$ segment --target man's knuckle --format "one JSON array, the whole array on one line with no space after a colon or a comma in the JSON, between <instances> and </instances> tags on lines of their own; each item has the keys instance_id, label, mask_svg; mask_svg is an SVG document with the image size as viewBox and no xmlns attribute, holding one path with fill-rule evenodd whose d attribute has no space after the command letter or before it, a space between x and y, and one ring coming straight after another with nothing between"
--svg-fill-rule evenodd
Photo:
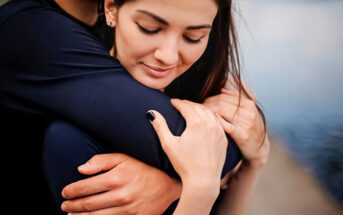
<instances>
[{"instance_id":1,"label":"man's knuckle","mask_svg":"<svg viewBox=\"0 0 343 215\"><path fill-rule=\"evenodd\" d=\"M118 195L117 199L118 203L123 204L129 203L131 198L130 199L129 195L126 194L128 193L123 193L120 195Z\"/></svg>"},{"instance_id":2,"label":"man's knuckle","mask_svg":"<svg viewBox=\"0 0 343 215\"><path fill-rule=\"evenodd\" d=\"M89 212L94 210L95 208L95 204L93 200L89 199L88 199L84 201L83 204L84 209Z\"/></svg>"},{"instance_id":3,"label":"man's knuckle","mask_svg":"<svg viewBox=\"0 0 343 215\"><path fill-rule=\"evenodd\" d=\"M112 189L118 186L119 183L120 185L120 181L117 175L115 174L111 176L108 181L108 188L111 189Z\"/></svg>"},{"instance_id":4,"label":"man's knuckle","mask_svg":"<svg viewBox=\"0 0 343 215\"><path fill-rule=\"evenodd\" d=\"M81 183L80 183L75 190L78 195L82 196L86 194L88 189L89 188L85 185L87 184Z\"/></svg>"}]
</instances>

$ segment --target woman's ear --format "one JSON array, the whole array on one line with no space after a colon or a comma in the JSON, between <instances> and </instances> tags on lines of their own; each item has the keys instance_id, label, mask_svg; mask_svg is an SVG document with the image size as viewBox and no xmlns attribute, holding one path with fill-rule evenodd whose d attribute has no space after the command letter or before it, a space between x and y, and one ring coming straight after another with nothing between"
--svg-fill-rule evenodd
<instances>
[{"instance_id":1,"label":"woman's ear","mask_svg":"<svg viewBox=\"0 0 343 215\"><path fill-rule=\"evenodd\" d=\"M117 6L116 8L114 0L105 0L104 7L106 19L106 22L109 27L113 27L112 28L116 26L117 18Z\"/></svg>"}]
</instances>

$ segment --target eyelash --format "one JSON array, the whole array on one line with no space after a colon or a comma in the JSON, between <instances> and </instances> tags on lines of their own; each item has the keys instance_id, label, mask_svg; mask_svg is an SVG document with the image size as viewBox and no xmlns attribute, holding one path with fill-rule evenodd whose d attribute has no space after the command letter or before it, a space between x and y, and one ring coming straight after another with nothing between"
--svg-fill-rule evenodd
<instances>
[{"instance_id":1,"label":"eyelash","mask_svg":"<svg viewBox=\"0 0 343 215\"><path fill-rule=\"evenodd\" d=\"M201 38L196 40L190 39L189 37L183 36L186 41L192 43L196 44L197 42L198 44L201 40Z\"/></svg>"},{"instance_id":2,"label":"eyelash","mask_svg":"<svg viewBox=\"0 0 343 215\"><path fill-rule=\"evenodd\" d=\"M155 30L151 31L143 27L137 22L136 23L137 25L142 32L150 35L158 33L160 31L162 30L159 28ZM200 42L201 40L201 38L197 40L190 39L189 37L185 36L183 36L186 41L190 43L194 43L195 44Z\"/></svg>"},{"instance_id":3,"label":"eyelash","mask_svg":"<svg viewBox=\"0 0 343 215\"><path fill-rule=\"evenodd\" d=\"M137 25L143 33L150 34L154 34L158 33L161 29L159 28L155 30L151 31L143 27L137 22L136 23Z\"/></svg>"}]
</instances>

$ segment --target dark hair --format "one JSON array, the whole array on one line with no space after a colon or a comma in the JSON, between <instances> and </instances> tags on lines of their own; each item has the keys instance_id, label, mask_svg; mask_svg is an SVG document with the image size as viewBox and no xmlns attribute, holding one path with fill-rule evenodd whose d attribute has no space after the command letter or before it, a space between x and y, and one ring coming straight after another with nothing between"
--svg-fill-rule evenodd
<instances>
[{"instance_id":1,"label":"dark hair","mask_svg":"<svg viewBox=\"0 0 343 215\"><path fill-rule=\"evenodd\" d=\"M218 12L214 20L207 47L205 51L198 61L193 64L189 70L175 80L165 89L165 93L170 97L190 100L196 102L202 102L208 97L219 94L224 87L228 78L234 79L233 80L239 93L239 98L243 95L252 100L252 98L243 85L241 78L240 65L237 34L234 22L232 0L215 0L218 5ZM114 39L114 34L113 29L106 27L104 35L105 43L109 49L112 47ZM260 107L256 104L258 110L263 119L265 131L266 131L266 122L265 117ZM115 5L119 7L129 0L115 0ZM99 9L103 14L103 0L100 0ZM106 26L105 19L101 22Z\"/></svg>"}]
</instances>

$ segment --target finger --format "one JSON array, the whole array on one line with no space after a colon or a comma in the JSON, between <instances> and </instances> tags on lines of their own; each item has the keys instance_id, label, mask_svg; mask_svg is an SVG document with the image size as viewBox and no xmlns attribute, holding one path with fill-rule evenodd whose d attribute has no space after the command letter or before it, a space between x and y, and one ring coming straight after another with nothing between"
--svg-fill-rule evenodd
<instances>
[{"instance_id":1,"label":"finger","mask_svg":"<svg viewBox=\"0 0 343 215\"><path fill-rule=\"evenodd\" d=\"M106 171L114 168L122 162L126 160L128 158L124 155L119 153L112 153L110 154L101 154L93 156L93 157L84 164L78 167L79 172L86 175L92 175L102 171Z\"/></svg>"},{"instance_id":2,"label":"finger","mask_svg":"<svg viewBox=\"0 0 343 215\"><path fill-rule=\"evenodd\" d=\"M194 118L195 111L194 109L194 105L195 103L185 100L173 99L171 99L171 103L180 113L186 121L191 120L189 119Z\"/></svg>"},{"instance_id":3,"label":"finger","mask_svg":"<svg viewBox=\"0 0 343 215\"><path fill-rule=\"evenodd\" d=\"M66 186L62 191L62 196L66 199L72 199L90 195L98 193L107 191L114 188L120 184L120 178L116 177L117 176L113 174L109 175L108 173L105 173L98 175L82 180L73 183Z\"/></svg>"},{"instance_id":4,"label":"finger","mask_svg":"<svg viewBox=\"0 0 343 215\"><path fill-rule=\"evenodd\" d=\"M112 208L107 208L95 211L89 212L76 212L68 213L68 215L122 215L131 214L127 211L129 210L125 207L110 207Z\"/></svg>"},{"instance_id":5,"label":"finger","mask_svg":"<svg viewBox=\"0 0 343 215\"><path fill-rule=\"evenodd\" d=\"M118 192L118 190L112 190L110 191L101 193L73 200L69 200L62 203L61 208L63 211L68 212L87 212L101 210L99 209L114 207L124 205L128 203L128 202L127 198Z\"/></svg>"},{"instance_id":6,"label":"finger","mask_svg":"<svg viewBox=\"0 0 343 215\"><path fill-rule=\"evenodd\" d=\"M166 146L164 145L168 143L169 143L171 139L175 138L174 136L169 129L169 128L165 119L159 112L154 110L149 110L146 115L147 117L150 121L160 140L162 147Z\"/></svg>"},{"instance_id":7,"label":"finger","mask_svg":"<svg viewBox=\"0 0 343 215\"><path fill-rule=\"evenodd\" d=\"M234 134L235 136L236 128L232 123L228 122L221 117L222 116L217 115L218 118L225 132L231 136L233 139Z\"/></svg>"}]
</instances>

